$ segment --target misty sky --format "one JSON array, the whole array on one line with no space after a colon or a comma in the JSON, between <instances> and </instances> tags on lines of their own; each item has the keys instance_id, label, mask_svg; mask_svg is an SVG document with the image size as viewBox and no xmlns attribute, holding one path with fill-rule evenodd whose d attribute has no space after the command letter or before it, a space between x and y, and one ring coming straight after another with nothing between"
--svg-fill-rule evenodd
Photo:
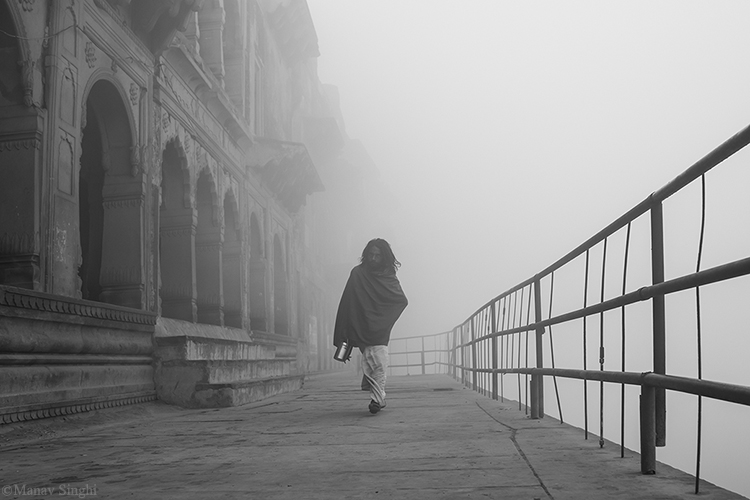
<instances>
[{"instance_id":1,"label":"misty sky","mask_svg":"<svg viewBox=\"0 0 750 500\"><path fill-rule=\"evenodd\" d=\"M449 330L494 296L550 264L670 180L750 122L750 2L721 0L573 1L433 0L308 0L322 52L318 60L320 81L338 86L348 136L362 140L400 204L393 234L380 235L390 240L403 266L400 275L411 304L393 332L397 336Z\"/></svg>"}]
</instances>

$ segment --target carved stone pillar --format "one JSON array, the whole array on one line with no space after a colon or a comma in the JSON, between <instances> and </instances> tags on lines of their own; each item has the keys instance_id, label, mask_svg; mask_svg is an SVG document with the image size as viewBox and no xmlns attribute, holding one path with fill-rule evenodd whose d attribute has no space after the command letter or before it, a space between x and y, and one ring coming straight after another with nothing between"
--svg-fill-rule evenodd
<instances>
[{"instance_id":1,"label":"carved stone pillar","mask_svg":"<svg viewBox=\"0 0 750 500\"><path fill-rule=\"evenodd\" d=\"M0 242L0 284L39 290L41 285L38 194L40 187L38 178L40 169L40 143L34 130L27 133L17 132L16 138L0 134L0 170L3 176L0 188Z\"/></svg>"},{"instance_id":2,"label":"carved stone pillar","mask_svg":"<svg viewBox=\"0 0 750 500\"><path fill-rule=\"evenodd\" d=\"M200 31L198 23L197 13L192 12L187 21L187 26L185 32L185 37L193 50L198 54L200 54Z\"/></svg>"},{"instance_id":3,"label":"carved stone pillar","mask_svg":"<svg viewBox=\"0 0 750 500\"><path fill-rule=\"evenodd\" d=\"M197 322L196 284L194 279L195 273L195 246L196 222L192 209L182 209L178 210L162 210L160 218L160 269L161 281L160 292L162 316L177 319L193 322Z\"/></svg>"},{"instance_id":4,"label":"carved stone pillar","mask_svg":"<svg viewBox=\"0 0 750 500\"><path fill-rule=\"evenodd\" d=\"M249 260L249 275L248 292L250 326L252 330L263 331L268 331L268 322L266 292L266 278L268 266L266 259L258 258L254 258Z\"/></svg>"},{"instance_id":5,"label":"carved stone pillar","mask_svg":"<svg viewBox=\"0 0 750 500\"><path fill-rule=\"evenodd\" d=\"M223 263L223 276L224 322L226 326L242 328L242 299L241 292L242 288L241 279L241 246L239 241L224 243L222 255Z\"/></svg>"},{"instance_id":6,"label":"carved stone pillar","mask_svg":"<svg viewBox=\"0 0 750 500\"><path fill-rule=\"evenodd\" d=\"M214 226L210 228L200 228L196 235L196 275L198 310L198 322L223 326L222 273L222 241L220 228Z\"/></svg>"},{"instance_id":7,"label":"carved stone pillar","mask_svg":"<svg viewBox=\"0 0 750 500\"><path fill-rule=\"evenodd\" d=\"M103 196L102 254L100 281L101 289L99 301L139 309L145 308L144 254L144 186L143 182L131 182L126 184L116 183L108 183L104 185Z\"/></svg>"},{"instance_id":8,"label":"carved stone pillar","mask_svg":"<svg viewBox=\"0 0 750 500\"><path fill-rule=\"evenodd\" d=\"M212 0L205 4L198 14L198 20L199 24L201 57L211 70L216 78L223 84L225 73L224 65L223 42L223 31L225 19L225 12L223 6L223 2Z\"/></svg>"}]
</instances>

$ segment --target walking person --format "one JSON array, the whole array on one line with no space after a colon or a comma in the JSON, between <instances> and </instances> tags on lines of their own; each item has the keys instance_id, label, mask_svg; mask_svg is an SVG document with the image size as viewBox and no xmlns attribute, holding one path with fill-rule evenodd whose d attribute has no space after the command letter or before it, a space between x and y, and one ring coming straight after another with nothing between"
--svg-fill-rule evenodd
<instances>
[{"instance_id":1,"label":"walking person","mask_svg":"<svg viewBox=\"0 0 750 500\"><path fill-rule=\"evenodd\" d=\"M338 348L344 342L361 350L361 365L363 373L362 389L370 391L369 411L374 414L386 407L386 373L388 365L388 345L392 328L408 303L396 274L401 264L396 258L389 243L385 239L376 238L368 242L361 255L360 264L352 269L342 295L337 314L334 330L334 345Z\"/></svg>"}]
</instances>

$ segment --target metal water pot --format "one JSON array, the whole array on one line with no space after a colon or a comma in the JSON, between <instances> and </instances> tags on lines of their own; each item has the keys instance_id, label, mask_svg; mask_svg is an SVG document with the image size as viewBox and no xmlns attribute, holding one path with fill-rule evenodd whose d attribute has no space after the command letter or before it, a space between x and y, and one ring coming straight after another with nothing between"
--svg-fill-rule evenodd
<instances>
[{"instance_id":1,"label":"metal water pot","mask_svg":"<svg viewBox=\"0 0 750 500\"><path fill-rule=\"evenodd\" d=\"M338 346L335 352L334 357L335 360L346 363L350 359L353 348L353 346L347 341L342 342L340 346Z\"/></svg>"}]
</instances>

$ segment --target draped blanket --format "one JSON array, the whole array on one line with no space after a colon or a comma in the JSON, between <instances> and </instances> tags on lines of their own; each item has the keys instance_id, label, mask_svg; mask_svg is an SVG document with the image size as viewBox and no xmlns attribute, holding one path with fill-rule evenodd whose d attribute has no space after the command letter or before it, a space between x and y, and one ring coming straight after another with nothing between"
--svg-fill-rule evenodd
<instances>
[{"instance_id":1,"label":"draped blanket","mask_svg":"<svg viewBox=\"0 0 750 500\"><path fill-rule=\"evenodd\" d=\"M355 347L364 347L378 345L388 345L392 328L408 303L399 281L394 273L375 273L368 270L362 264L353 268L342 295L337 314L334 330L334 345L338 346L346 339Z\"/></svg>"}]
</instances>

